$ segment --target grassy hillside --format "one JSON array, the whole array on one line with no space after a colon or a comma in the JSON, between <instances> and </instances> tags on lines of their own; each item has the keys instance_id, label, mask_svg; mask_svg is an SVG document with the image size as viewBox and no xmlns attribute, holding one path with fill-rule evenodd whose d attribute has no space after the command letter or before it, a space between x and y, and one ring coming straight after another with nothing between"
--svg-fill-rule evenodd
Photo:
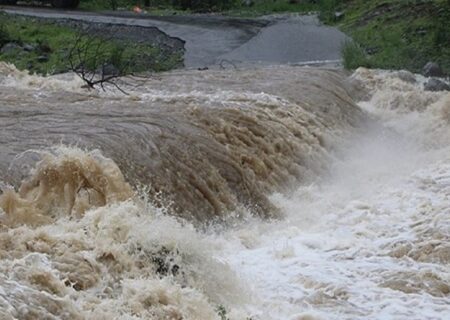
<instances>
[{"instance_id":1,"label":"grassy hillside","mask_svg":"<svg viewBox=\"0 0 450 320\"><path fill-rule=\"evenodd\" d=\"M205 13L218 12L229 15L250 17L276 13L295 12L300 12L304 13L314 11L318 11L323 4L327 5L328 0L232 0L132 0L81 0L79 8L87 10L103 10L120 9L130 10L135 6L142 8L149 13L159 15L185 14L193 12L201 12Z\"/></svg>"},{"instance_id":2,"label":"grassy hillside","mask_svg":"<svg viewBox=\"0 0 450 320\"><path fill-rule=\"evenodd\" d=\"M418 73L428 61L434 61L441 65L446 73L450 75L450 0L302 0L295 1L289 0L254 0L254 5L249 7L240 6L241 14L265 14L275 12L305 12L316 11L323 22L338 27L353 38L354 42L346 44L342 50L345 68L353 69L362 66L374 68L395 69L406 69ZM231 9L231 13L237 12Z\"/></svg>"},{"instance_id":3,"label":"grassy hillside","mask_svg":"<svg viewBox=\"0 0 450 320\"><path fill-rule=\"evenodd\" d=\"M440 64L446 73L450 75L450 0L244 0L151 0L147 2L143 0L82 0L81 5L87 9L110 9L112 5L129 8L137 4L143 7L148 4L147 11L152 14L186 14L194 11L209 12L220 11L223 15L256 16L273 13L294 12L317 12L324 23L335 25L352 37L354 41L343 46L344 67L351 69L361 66L376 68L395 69L407 69L418 73L428 61L434 61ZM34 24L16 19L7 31L19 41L38 44L42 42L48 44L52 50L48 61L35 61L43 55L39 51L18 55L12 54L8 55L0 54L0 59L11 61L23 68L31 68L42 73L64 70L64 55L63 50L69 46L74 36L73 31L48 24ZM176 64L176 57L160 57L155 69L168 70ZM155 56L161 56L157 48L147 48Z\"/></svg>"},{"instance_id":4,"label":"grassy hillside","mask_svg":"<svg viewBox=\"0 0 450 320\"><path fill-rule=\"evenodd\" d=\"M327 21L338 26L345 32L354 38L354 43L346 45L343 50L344 61L347 68L354 68L361 66L390 69L406 69L417 72L429 61L436 61L448 73L450 73L450 0L376 0L370 1L354 0L338 1L334 10L342 10L345 16L339 21L329 15Z\"/></svg>"},{"instance_id":5,"label":"grassy hillside","mask_svg":"<svg viewBox=\"0 0 450 320\"><path fill-rule=\"evenodd\" d=\"M106 7L115 1L119 7L130 7L137 4L141 6L150 5L146 8L150 14L184 14L197 11L206 12L212 12L219 11L223 14L238 16L257 16L274 13L295 12L303 13L317 12L324 23L335 25L352 37L355 41L346 45L343 49L345 67L352 69L360 66L391 69L406 69L417 72L429 61L434 61L440 64L446 72L450 74L450 0L151 0L147 2L143 0L84 0L81 5L88 7Z\"/></svg>"},{"instance_id":6,"label":"grassy hillside","mask_svg":"<svg viewBox=\"0 0 450 320\"><path fill-rule=\"evenodd\" d=\"M62 26L58 24L30 18L0 14L0 60L15 64L18 68L41 74L53 74L68 71L70 67L68 58L77 40L80 36L80 32L72 28ZM86 54L83 50L84 62L74 57L75 63L96 64L91 67L99 67L103 64L112 64L126 72L135 72L151 70L156 71L164 71L182 65L182 53L164 52L159 48L148 45L116 40L109 37L103 39L101 35L91 34L88 38L83 37L78 43L84 45L81 41L91 41L90 45L86 46ZM126 67L119 64L128 63ZM129 64L129 60L137 63Z\"/></svg>"}]
</instances>

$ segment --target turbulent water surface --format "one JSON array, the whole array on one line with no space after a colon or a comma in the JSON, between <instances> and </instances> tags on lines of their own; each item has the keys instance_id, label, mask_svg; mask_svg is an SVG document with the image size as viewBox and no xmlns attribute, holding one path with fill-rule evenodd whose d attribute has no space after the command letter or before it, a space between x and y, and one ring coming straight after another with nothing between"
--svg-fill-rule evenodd
<instances>
[{"instance_id":1,"label":"turbulent water surface","mask_svg":"<svg viewBox=\"0 0 450 320\"><path fill-rule=\"evenodd\" d=\"M123 86L128 95L112 90L104 92L86 91L78 79L70 74L44 78L27 74L5 64L0 65L0 281L0 319L229 319L444 319L450 312L450 130L450 93L423 91L421 77L406 73L359 69L352 75L336 70L279 66L237 70L177 71L149 79L127 79Z\"/></svg>"}]
</instances>

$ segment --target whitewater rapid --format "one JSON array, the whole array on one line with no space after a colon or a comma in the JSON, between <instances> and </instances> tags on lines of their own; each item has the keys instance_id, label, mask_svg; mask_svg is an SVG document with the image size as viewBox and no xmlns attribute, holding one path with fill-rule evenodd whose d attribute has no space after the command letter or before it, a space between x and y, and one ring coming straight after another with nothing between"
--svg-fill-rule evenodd
<instances>
[{"instance_id":1,"label":"whitewater rapid","mask_svg":"<svg viewBox=\"0 0 450 320\"><path fill-rule=\"evenodd\" d=\"M442 319L450 315L450 93L423 91L423 78L404 72L358 69L354 74L311 68L273 67L232 71L186 71L170 73L143 84L127 87L128 97L116 92L87 92L73 75L45 78L24 74L7 65L0 65L1 174L0 219L0 319L8 319Z\"/></svg>"},{"instance_id":2,"label":"whitewater rapid","mask_svg":"<svg viewBox=\"0 0 450 320\"><path fill-rule=\"evenodd\" d=\"M351 77L363 82L370 93L370 99L360 103L361 108L383 123L383 128L367 128L364 134L350 140L340 158L335 161L328 176L319 182L299 187L289 196L274 194L271 199L286 213L286 219L278 222L248 224L226 233L223 259L232 265L250 285L259 304L252 311L262 319L446 319L450 313L450 237L450 170L449 127L450 93L435 94L422 91L420 75L414 84L401 80L399 73L359 69Z\"/></svg>"}]
</instances>

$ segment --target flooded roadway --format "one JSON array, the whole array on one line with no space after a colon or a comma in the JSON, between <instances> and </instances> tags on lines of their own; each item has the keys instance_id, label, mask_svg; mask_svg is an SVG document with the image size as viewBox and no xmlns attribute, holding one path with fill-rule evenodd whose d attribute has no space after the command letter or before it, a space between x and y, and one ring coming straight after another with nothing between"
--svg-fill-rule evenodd
<instances>
[{"instance_id":1,"label":"flooded roadway","mask_svg":"<svg viewBox=\"0 0 450 320\"><path fill-rule=\"evenodd\" d=\"M103 14L89 12L52 10L43 8L32 8L4 7L3 12L50 19L68 19L72 20L107 24L135 26L146 28L157 28L169 36L185 41L185 66L189 68L199 68L217 65L267 64L330 63L339 63L341 46L348 39L346 35L335 28L322 25L315 16L283 15L249 19L202 15L159 17L135 14L130 12L114 13L110 12Z\"/></svg>"}]
</instances>

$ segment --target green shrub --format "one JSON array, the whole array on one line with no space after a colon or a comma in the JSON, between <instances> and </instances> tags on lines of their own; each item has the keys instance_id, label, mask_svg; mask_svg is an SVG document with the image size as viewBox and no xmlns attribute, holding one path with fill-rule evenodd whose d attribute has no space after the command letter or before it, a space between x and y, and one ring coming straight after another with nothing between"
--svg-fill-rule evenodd
<instances>
[{"instance_id":1,"label":"green shrub","mask_svg":"<svg viewBox=\"0 0 450 320\"><path fill-rule=\"evenodd\" d=\"M12 40L10 35L6 27L3 23L0 23L0 48L4 45Z\"/></svg>"},{"instance_id":2,"label":"green shrub","mask_svg":"<svg viewBox=\"0 0 450 320\"><path fill-rule=\"evenodd\" d=\"M226 10L232 8L236 4L237 0L172 0L173 6L180 8L184 10L189 9L193 11L201 12L212 11L219 11Z\"/></svg>"},{"instance_id":3,"label":"green shrub","mask_svg":"<svg viewBox=\"0 0 450 320\"><path fill-rule=\"evenodd\" d=\"M8 42L31 45L32 50L26 50L18 49L20 55L11 50L7 53L0 54L0 61L12 63L20 70L26 69L32 73L47 74L66 72L73 67L82 67L87 71L96 71L106 66L109 71L114 72L114 68L125 74L152 71L166 71L182 65L183 59L183 51L175 52L144 43L114 39L115 31L110 29L110 33L91 30L92 37L87 36L81 37L79 30L35 19L0 14L0 47ZM38 59L45 56L47 59Z\"/></svg>"},{"instance_id":4,"label":"green shrub","mask_svg":"<svg viewBox=\"0 0 450 320\"><path fill-rule=\"evenodd\" d=\"M341 0L320 0L318 1L319 9L319 16L320 20L326 23L330 23L335 22L336 18L335 13L338 9L340 5L343 1Z\"/></svg>"},{"instance_id":5,"label":"green shrub","mask_svg":"<svg viewBox=\"0 0 450 320\"><path fill-rule=\"evenodd\" d=\"M220 318L220 320L230 320L227 315L227 313L226 309L223 305L219 305L216 309L217 312Z\"/></svg>"},{"instance_id":6,"label":"green shrub","mask_svg":"<svg viewBox=\"0 0 450 320\"><path fill-rule=\"evenodd\" d=\"M360 45L353 41L347 41L343 46L341 52L343 60L344 67L347 69L355 69L362 66L365 67L370 67L370 63L366 53Z\"/></svg>"}]
</instances>

